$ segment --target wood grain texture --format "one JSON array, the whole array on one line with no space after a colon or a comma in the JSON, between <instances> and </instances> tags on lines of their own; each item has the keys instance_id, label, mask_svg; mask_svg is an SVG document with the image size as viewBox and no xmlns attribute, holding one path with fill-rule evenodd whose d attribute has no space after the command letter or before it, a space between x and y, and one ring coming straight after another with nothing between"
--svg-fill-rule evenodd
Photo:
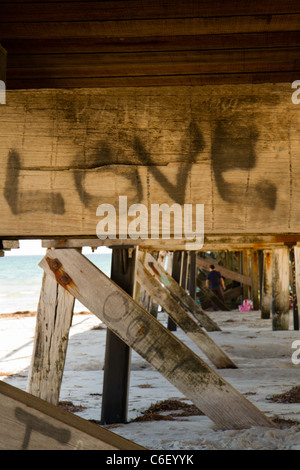
<instances>
[{"instance_id":1,"label":"wood grain texture","mask_svg":"<svg viewBox=\"0 0 300 470\"><path fill-rule=\"evenodd\" d=\"M262 287L261 310L261 314L262 318L266 318L266 319L270 318L271 311L272 293L272 250L263 250L263 280Z\"/></svg>"},{"instance_id":2,"label":"wood grain texture","mask_svg":"<svg viewBox=\"0 0 300 470\"><path fill-rule=\"evenodd\" d=\"M255 425L271 427L275 425L251 403L238 392L216 372L164 327L148 312L141 307L127 294L123 291L86 258L75 250L51 250L40 264L46 273L52 276L84 305L104 322L111 330L145 359L207 415L213 421L222 428L243 428Z\"/></svg>"},{"instance_id":3,"label":"wood grain texture","mask_svg":"<svg viewBox=\"0 0 300 470\"><path fill-rule=\"evenodd\" d=\"M0 416L1 420L0 433L0 450L119 450L144 450L144 448L88 421L10 385L0 380Z\"/></svg>"},{"instance_id":4,"label":"wood grain texture","mask_svg":"<svg viewBox=\"0 0 300 470\"><path fill-rule=\"evenodd\" d=\"M58 21L99 20L103 21L112 20L159 18L180 18L232 16L265 15L300 13L299 3L295 0L291 0L287 2L271 1L260 2L256 0L250 3L234 0L223 2L219 0L213 2L207 1L188 0L181 2L177 0L166 0L155 2L148 0L130 0L125 2L120 0L95 2L96 1L69 0L59 1L49 0L42 2L38 0L29 1L19 0L1 1L2 20L9 22L39 22Z\"/></svg>"},{"instance_id":5,"label":"wood grain texture","mask_svg":"<svg viewBox=\"0 0 300 470\"><path fill-rule=\"evenodd\" d=\"M70 329L73 315L74 299L68 292L59 285L48 275L44 274L37 312L35 336L34 345L28 379L27 388L28 392L54 405L58 405L62 378L63 374Z\"/></svg>"},{"instance_id":6,"label":"wood grain texture","mask_svg":"<svg viewBox=\"0 0 300 470\"><path fill-rule=\"evenodd\" d=\"M289 285L290 281L289 274L289 247L283 247L281 248L274 248L272 252L272 302L271 306L272 318L272 330L289 330Z\"/></svg>"},{"instance_id":7,"label":"wood grain texture","mask_svg":"<svg viewBox=\"0 0 300 470\"><path fill-rule=\"evenodd\" d=\"M293 104L291 98L291 83L279 85L269 85L137 88L65 91L56 90L7 92L7 106L1 107L0 122L0 153L2 164L0 171L0 206L2 215L1 236L76 237L96 237L96 209L100 203L112 203L117 210L119 195L128 195L128 206L134 203L144 203L150 214L151 204L204 204L205 234L300 234L298 184L300 168L298 164L299 140L299 106Z\"/></svg>"},{"instance_id":8,"label":"wood grain texture","mask_svg":"<svg viewBox=\"0 0 300 470\"><path fill-rule=\"evenodd\" d=\"M300 70L298 44L300 10L295 0L284 2L256 2L219 1L215 2L190 0L186 2L165 0L161 2L141 1L57 1L1 2L1 14L0 21L1 39L8 52L8 89L58 88L124 86L162 86L195 85L219 83L273 83L296 79Z\"/></svg>"}]
</instances>

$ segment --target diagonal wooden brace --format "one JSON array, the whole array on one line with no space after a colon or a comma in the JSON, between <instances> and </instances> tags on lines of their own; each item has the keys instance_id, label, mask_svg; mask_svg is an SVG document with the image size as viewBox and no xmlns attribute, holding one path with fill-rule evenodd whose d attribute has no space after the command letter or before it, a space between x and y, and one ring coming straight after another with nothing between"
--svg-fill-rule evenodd
<instances>
[{"instance_id":1,"label":"diagonal wooden brace","mask_svg":"<svg viewBox=\"0 0 300 470\"><path fill-rule=\"evenodd\" d=\"M67 275L70 281L62 286L98 317L125 342L146 360L160 373L188 398L221 429L239 429L260 426L276 427L274 423L269 419L198 356L155 319L152 315L140 306L127 294L86 258L75 250L51 250L41 262L40 266L50 275L54 276L58 283L62 276ZM51 260L57 260L61 265L56 269L50 268Z\"/></svg>"},{"instance_id":2,"label":"diagonal wooden brace","mask_svg":"<svg viewBox=\"0 0 300 470\"><path fill-rule=\"evenodd\" d=\"M146 268L155 275L160 282L164 284L164 285L169 291L199 322L207 331L220 331L220 328L195 301L175 280L171 275L160 266L150 253L147 253L145 263Z\"/></svg>"},{"instance_id":3,"label":"diagonal wooden brace","mask_svg":"<svg viewBox=\"0 0 300 470\"><path fill-rule=\"evenodd\" d=\"M137 277L138 281L148 292L163 308L166 312L173 320L194 342L207 356L217 368L238 368L234 363L211 338L185 310L180 305L161 284L140 262L138 262Z\"/></svg>"}]
</instances>

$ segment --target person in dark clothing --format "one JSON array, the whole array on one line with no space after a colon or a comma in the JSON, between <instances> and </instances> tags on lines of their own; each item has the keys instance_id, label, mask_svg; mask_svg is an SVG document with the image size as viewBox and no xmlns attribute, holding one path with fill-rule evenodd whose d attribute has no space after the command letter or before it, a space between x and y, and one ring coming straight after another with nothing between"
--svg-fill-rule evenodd
<instances>
[{"instance_id":1,"label":"person in dark clothing","mask_svg":"<svg viewBox=\"0 0 300 470\"><path fill-rule=\"evenodd\" d=\"M224 280L219 271L215 270L215 266L214 265L210 265L210 270L206 278L206 287L209 287L214 293L216 295L224 302L225 301L224 296L223 290L225 290L225 285ZM213 303L213 308L216 309L216 307Z\"/></svg>"}]
</instances>

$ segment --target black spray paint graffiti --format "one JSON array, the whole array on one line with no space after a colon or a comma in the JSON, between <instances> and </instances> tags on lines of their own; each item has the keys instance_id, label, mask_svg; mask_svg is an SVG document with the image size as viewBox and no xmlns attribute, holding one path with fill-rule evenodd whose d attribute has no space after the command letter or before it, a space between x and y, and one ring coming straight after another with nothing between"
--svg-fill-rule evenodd
<instances>
[{"instance_id":1,"label":"black spray paint graffiti","mask_svg":"<svg viewBox=\"0 0 300 470\"><path fill-rule=\"evenodd\" d=\"M197 157L205 148L204 138L196 123L192 120L180 144L180 155L182 155L182 162L179 166L175 183L171 182L156 164L151 154L138 136L134 137L132 141L132 147L137 157L138 165L129 164L131 172L122 173L116 166L113 156L112 147L105 142L100 142L98 150L88 158L88 164L83 156L79 155L74 159L72 168L75 187L81 201L85 207L94 210L94 205L99 205L99 198L85 190L85 179L89 172L100 171L102 176L112 172L115 165L116 171L120 171L120 175L126 178L131 186L136 189L134 202L142 202L144 195L144 188L138 172L139 165L147 166L154 179L174 201L180 205L184 204L188 179L193 163L197 162ZM277 197L275 184L263 179L254 185L237 183L227 183L223 175L229 170L235 169L246 170L249 178L250 172L256 165L255 145L259 134L253 126L240 128L238 122L229 124L225 122L218 121L212 137L211 160L216 186L220 196L225 201L230 203L253 204L259 203L271 210L275 210ZM8 159L4 195L13 214L17 215L26 212L35 212L39 211L65 214L65 203L61 194L57 192L49 192L40 190L30 191L19 191L19 176L22 169L19 153L15 150L10 150Z\"/></svg>"},{"instance_id":2,"label":"black spray paint graffiti","mask_svg":"<svg viewBox=\"0 0 300 470\"><path fill-rule=\"evenodd\" d=\"M15 215L21 214L27 212L36 212L40 211L51 212L55 214L64 214L65 210L64 204L64 200L60 193L40 190L34 190L20 191L19 186L19 176L21 169L21 162L19 154L16 150L12 150L9 152L6 172L6 178L4 192L4 196L9 205L12 212Z\"/></svg>"},{"instance_id":3,"label":"black spray paint graffiti","mask_svg":"<svg viewBox=\"0 0 300 470\"><path fill-rule=\"evenodd\" d=\"M175 184L170 182L161 170L156 165L150 153L146 149L142 141L139 137L134 137L132 147L138 159L138 165L143 165L147 166L157 182L162 186L171 199L180 204L184 204L186 187L192 163L195 162L196 156L205 148L204 140L201 132L196 124L192 120L182 140L181 145L180 153L184 155L183 161L178 170L177 177ZM98 206L99 200L97 197L90 194L84 189L84 182L88 171L93 170L101 169L102 172L109 171L112 169L100 168L105 165L109 165L113 160L112 149L104 142L100 142L98 151L94 152L89 159L88 165L85 164L83 156L78 155L74 161L73 166L81 168L74 170L74 180L77 191L81 200L85 207L89 207L91 203L95 202ZM138 168L134 168L133 173L123 175L136 190L136 196L133 202L142 202L144 195L143 185L138 172Z\"/></svg>"},{"instance_id":4,"label":"black spray paint graffiti","mask_svg":"<svg viewBox=\"0 0 300 470\"><path fill-rule=\"evenodd\" d=\"M75 187L81 201L86 208L94 207L99 205L99 197L93 195L85 190L85 179L90 171L101 171L101 175L109 174L112 171L110 165L112 165L113 158L112 151L106 142L100 142L99 147L88 159L88 164L86 164L82 155L77 155L73 162L73 172ZM125 176L131 185L131 186L135 188L138 195L143 195L143 188L139 176L137 168L134 167L130 174L122 175L121 171L120 176Z\"/></svg>"},{"instance_id":5,"label":"black spray paint graffiti","mask_svg":"<svg viewBox=\"0 0 300 470\"><path fill-rule=\"evenodd\" d=\"M224 175L227 171L237 169L248 171L248 179L251 170L256 166L256 159L255 146L258 136L258 132L254 126L242 127L235 125L235 129L230 132L230 128L220 120L216 125L215 131L213 135L211 155L212 161L212 166L217 187L220 195L224 201L232 203L253 204L259 197L259 203L268 208L274 211L276 204L276 187L271 183L263 179L254 185L244 184L236 182L234 184L226 182Z\"/></svg>"},{"instance_id":6,"label":"black spray paint graffiti","mask_svg":"<svg viewBox=\"0 0 300 470\"><path fill-rule=\"evenodd\" d=\"M15 410L15 415L17 419L21 422L26 425L26 429L22 446L22 450L28 449L30 438L32 431L34 431L47 437L55 440L61 444L67 444L70 440L71 436L71 432L66 429L56 427L50 424L46 421L37 417L30 413L29 413L18 407Z\"/></svg>"}]
</instances>

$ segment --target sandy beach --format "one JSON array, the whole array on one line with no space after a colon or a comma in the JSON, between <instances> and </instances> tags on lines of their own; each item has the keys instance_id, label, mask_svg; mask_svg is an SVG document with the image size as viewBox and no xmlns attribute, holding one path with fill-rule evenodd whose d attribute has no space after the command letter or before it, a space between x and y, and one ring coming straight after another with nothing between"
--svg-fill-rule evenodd
<instances>
[{"instance_id":1,"label":"sandy beach","mask_svg":"<svg viewBox=\"0 0 300 470\"><path fill-rule=\"evenodd\" d=\"M300 450L300 420L299 377L300 365L294 364L291 359L293 354L292 343L299 338L299 332L292 330L292 322L289 331L272 331L271 320L261 320L259 311L246 312L233 311L229 312L211 312L211 317L217 321L222 331L209 333L211 336L238 365L238 369L227 369L218 371L225 379L269 417L278 424L278 429L270 429L255 427L242 431L232 430L222 431L217 429L211 420L194 409L186 398L143 359L132 350L132 360L127 424L106 426L112 431L150 449L164 450L185 449L202 450L225 449L244 450L249 449L258 450ZM101 405L103 370L105 348L106 328L95 315L86 313L74 314L70 334L63 380L60 397L61 406L88 420L99 423L101 412ZM0 362L1 380L26 391L28 371L32 353L36 316L28 312L28 314L0 315ZM201 357L208 362L202 353L179 328L175 334ZM162 311L158 318L166 326L167 317ZM285 394L283 398L274 400L274 395Z\"/></svg>"}]
</instances>

